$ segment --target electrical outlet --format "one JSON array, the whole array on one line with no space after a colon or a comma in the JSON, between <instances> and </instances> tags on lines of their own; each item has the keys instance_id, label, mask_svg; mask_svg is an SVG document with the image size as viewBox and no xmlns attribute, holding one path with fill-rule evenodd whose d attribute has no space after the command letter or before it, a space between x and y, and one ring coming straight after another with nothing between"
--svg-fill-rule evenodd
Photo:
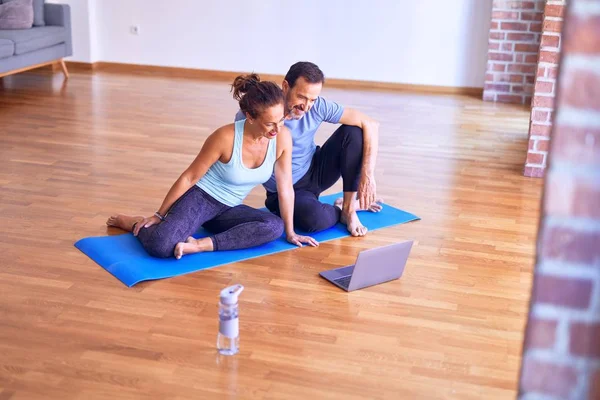
<instances>
[{"instance_id":1,"label":"electrical outlet","mask_svg":"<svg viewBox=\"0 0 600 400\"><path fill-rule=\"evenodd\" d=\"M139 25L133 25L131 26L130 27L130 33L133 35L139 35L140 29Z\"/></svg>"}]
</instances>

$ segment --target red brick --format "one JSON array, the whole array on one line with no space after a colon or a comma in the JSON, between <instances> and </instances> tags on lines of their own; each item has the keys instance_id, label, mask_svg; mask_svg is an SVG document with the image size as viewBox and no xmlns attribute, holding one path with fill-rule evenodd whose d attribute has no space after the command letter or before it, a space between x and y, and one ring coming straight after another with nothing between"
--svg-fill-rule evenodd
<instances>
[{"instance_id":1,"label":"red brick","mask_svg":"<svg viewBox=\"0 0 600 400\"><path fill-rule=\"evenodd\" d=\"M524 346L529 349L534 348L550 348L554 346L556 336L557 320L547 320L531 317L528 322L526 333Z\"/></svg>"},{"instance_id":2,"label":"red brick","mask_svg":"<svg viewBox=\"0 0 600 400\"><path fill-rule=\"evenodd\" d=\"M600 75L586 70L569 70L569 80L564 80L561 89L562 96L560 100L561 104L567 104L574 107L600 110Z\"/></svg>"},{"instance_id":3,"label":"red brick","mask_svg":"<svg viewBox=\"0 0 600 400\"><path fill-rule=\"evenodd\" d=\"M485 77L485 81L488 82L493 82L494 80L494 74L490 73L486 73Z\"/></svg>"},{"instance_id":4,"label":"red brick","mask_svg":"<svg viewBox=\"0 0 600 400\"><path fill-rule=\"evenodd\" d=\"M532 121L536 122L540 122L545 123L543 122L548 122L549 112L545 111L534 110L532 113Z\"/></svg>"},{"instance_id":5,"label":"red brick","mask_svg":"<svg viewBox=\"0 0 600 400\"><path fill-rule=\"evenodd\" d=\"M542 125L532 124L530 130L530 134L535 136L539 136L550 137L551 133L551 129L552 127L548 125ZM535 104L535 99L534 102Z\"/></svg>"},{"instance_id":6,"label":"red brick","mask_svg":"<svg viewBox=\"0 0 600 400\"><path fill-rule=\"evenodd\" d=\"M571 398L570 395L578 381L577 372L574 368L566 366L561 366L542 361L535 360L530 357L526 357L523 361L523 366L522 375L520 383L522 392L537 392L564 398Z\"/></svg>"},{"instance_id":7,"label":"red brick","mask_svg":"<svg viewBox=\"0 0 600 400\"><path fill-rule=\"evenodd\" d=\"M525 57L525 62L527 63L536 64L538 60L538 54L536 53L534 54L527 54Z\"/></svg>"},{"instance_id":8,"label":"red brick","mask_svg":"<svg viewBox=\"0 0 600 400\"><path fill-rule=\"evenodd\" d=\"M500 27L501 30L510 31L527 31L528 29L528 25L527 23L519 22L501 22Z\"/></svg>"},{"instance_id":9,"label":"red brick","mask_svg":"<svg viewBox=\"0 0 600 400\"><path fill-rule=\"evenodd\" d=\"M502 43L501 48L502 51L513 51L514 49L514 44L509 42L507 43Z\"/></svg>"},{"instance_id":10,"label":"red brick","mask_svg":"<svg viewBox=\"0 0 600 400\"><path fill-rule=\"evenodd\" d=\"M537 66L536 65L526 64L511 64L509 65L508 66L508 72L517 73L534 74L537 68Z\"/></svg>"},{"instance_id":11,"label":"red brick","mask_svg":"<svg viewBox=\"0 0 600 400\"><path fill-rule=\"evenodd\" d=\"M520 52L537 53L539 49L539 45L535 44L525 43L516 43L515 46L514 50L518 52Z\"/></svg>"},{"instance_id":12,"label":"red brick","mask_svg":"<svg viewBox=\"0 0 600 400\"><path fill-rule=\"evenodd\" d=\"M529 106L530 106L532 102L532 98L531 94L529 94L524 96L524 100L523 104L525 104Z\"/></svg>"},{"instance_id":13,"label":"red brick","mask_svg":"<svg viewBox=\"0 0 600 400\"><path fill-rule=\"evenodd\" d=\"M510 74L509 77L509 81L512 83L523 83L523 81L524 75L514 74Z\"/></svg>"},{"instance_id":14,"label":"red brick","mask_svg":"<svg viewBox=\"0 0 600 400\"><path fill-rule=\"evenodd\" d=\"M513 54L511 53L506 53L490 52L489 55L488 59L490 60L497 61L513 61Z\"/></svg>"},{"instance_id":15,"label":"red brick","mask_svg":"<svg viewBox=\"0 0 600 400\"><path fill-rule=\"evenodd\" d=\"M541 33L542 31L542 23L536 22L531 22L529 27L529 31L532 32Z\"/></svg>"},{"instance_id":16,"label":"red brick","mask_svg":"<svg viewBox=\"0 0 600 400\"><path fill-rule=\"evenodd\" d=\"M554 96L535 96L533 100L533 106L536 107L550 108L554 108Z\"/></svg>"},{"instance_id":17,"label":"red brick","mask_svg":"<svg viewBox=\"0 0 600 400\"><path fill-rule=\"evenodd\" d=\"M593 324L577 323L572 323L570 329L570 352L573 354L589 358L600 358L600 323Z\"/></svg>"},{"instance_id":18,"label":"red brick","mask_svg":"<svg viewBox=\"0 0 600 400\"><path fill-rule=\"evenodd\" d=\"M535 89L536 93L547 93L549 94L553 92L554 87L554 83L552 82L547 82L538 80L535 85Z\"/></svg>"},{"instance_id":19,"label":"red brick","mask_svg":"<svg viewBox=\"0 0 600 400\"><path fill-rule=\"evenodd\" d=\"M587 164L591 166L600 166L600 129L593 130L593 129L574 128L563 126L557 126L553 140L555 143L553 153L556 158L565 161L573 161L583 165Z\"/></svg>"},{"instance_id":20,"label":"red brick","mask_svg":"<svg viewBox=\"0 0 600 400\"><path fill-rule=\"evenodd\" d=\"M590 385L590 392L588 398L591 399L600 399L600 368L599 368L591 375L590 380L591 378Z\"/></svg>"},{"instance_id":21,"label":"red brick","mask_svg":"<svg viewBox=\"0 0 600 400\"><path fill-rule=\"evenodd\" d=\"M537 139L529 139L529 142L528 151L533 150L535 150L536 140Z\"/></svg>"},{"instance_id":22,"label":"red brick","mask_svg":"<svg viewBox=\"0 0 600 400\"><path fill-rule=\"evenodd\" d=\"M573 211L573 215L577 217L596 219L600 219L600 182L596 185L586 184L581 182L576 185L574 196ZM600 261L600 249L595 251L597 260ZM591 249L587 249L588 254L594 251ZM600 244L600 234L598 238Z\"/></svg>"},{"instance_id":23,"label":"red brick","mask_svg":"<svg viewBox=\"0 0 600 400\"><path fill-rule=\"evenodd\" d=\"M544 165L544 156L543 154L533 153L528 153L527 156L526 163L529 164Z\"/></svg>"},{"instance_id":24,"label":"red brick","mask_svg":"<svg viewBox=\"0 0 600 400\"><path fill-rule=\"evenodd\" d=\"M559 46L560 40L560 36L543 35L541 41L541 46L544 47L558 48Z\"/></svg>"},{"instance_id":25,"label":"red brick","mask_svg":"<svg viewBox=\"0 0 600 400\"><path fill-rule=\"evenodd\" d=\"M506 93L510 91L510 85L508 84L484 83L484 90L489 91L504 92Z\"/></svg>"},{"instance_id":26,"label":"red brick","mask_svg":"<svg viewBox=\"0 0 600 400\"><path fill-rule=\"evenodd\" d=\"M542 236L542 248L541 252L545 258L559 261L563 261L582 264L589 264L600 259L600 232L589 232L566 228L556 227L551 228L546 228ZM568 290L572 290L576 296L570 300L572 305L586 308L590 293L584 293L587 287L591 288L591 282L581 280L570 282L571 287L563 279L561 281L564 287L559 290L565 297ZM556 148L554 143L552 148Z\"/></svg>"},{"instance_id":27,"label":"red brick","mask_svg":"<svg viewBox=\"0 0 600 400\"><path fill-rule=\"evenodd\" d=\"M525 59L524 54L519 53L515 55L515 62L519 63L523 63Z\"/></svg>"},{"instance_id":28,"label":"red brick","mask_svg":"<svg viewBox=\"0 0 600 400\"><path fill-rule=\"evenodd\" d=\"M535 278L532 293L532 298L535 303L544 303L578 309L587 309L590 304L593 284L591 280L553 276L538 274ZM553 247L566 248L563 244L558 242L564 237L554 233L560 228L546 228L544 235L543 250L545 255L550 259L555 252L555 249L548 249L548 247Z\"/></svg>"},{"instance_id":29,"label":"red brick","mask_svg":"<svg viewBox=\"0 0 600 400\"><path fill-rule=\"evenodd\" d=\"M562 21L551 20L545 19L543 23L543 31L546 32L554 32L558 33L562 32Z\"/></svg>"},{"instance_id":30,"label":"red brick","mask_svg":"<svg viewBox=\"0 0 600 400\"><path fill-rule=\"evenodd\" d=\"M522 12L521 15L521 20L526 21L542 21L543 19L543 13L539 12Z\"/></svg>"},{"instance_id":31,"label":"red brick","mask_svg":"<svg viewBox=\"0 0 600 400\"><path fill-rule=\"evenodd\" d=\"M506 35L505 33L501 32L490 32L490 39L495 40L504 40Z\"/></svg>"},{"instance_id":32,"label":"red brick","mask_svg":"<svg viewBox=\"0 0 600 400\"><path fill-rule=\"evenodd\" d=\"M524 86L520 85L512 85L511 88L511 92L514 93L523 93L526 91Z\"/></svg>"},{"instance_id":33,"label":"red brick","mask_svg":"<svg viewBox=\"0 0 600 400\"><path fill-rule=\"evenodd\" d=\"M534 91L533 89L534 89L533 85L526 85L524 86L523 87L523 91L525 94L532 95Z\"/></svg>"},{"instance_id":34,"label":"red brick","mask_svg":"<svg viewBox=\"0 0 600 400\"><path fill-rule=\"evenodd\" d=\"M536 140L535 146L534 150L539 151L548 152L549 150L550 144L550 140L545 140L539 139L541 140Z\"/></svg>"},{"instance_id":35,"label":"red brick","mask_svg":"<svg viewBox=\"0 0 600 400\"><path fill-rule=\"evenodd\" d=\"M534 84L535 82L535 76L530 75L526 75L525 78L525 83L530 84Z\"/></svg>"},{"instance_id":36,"label":"red brick","mask_svg":"<svg viewBox=\"0 0 600 400\"><path fill-rule=\"evenodd\" d=\"M537 178L543 178L545 173L545 169L544 167L536 166L525 166L523 175L528 177Z\"/></svg>"},{"instance_id":37,"label":"red brick","mask_svg":"<svg viewBox=\"0 0 600 400\"><path fill-rule=\"evenodd\" d=\"M511 82L511 77L514 76L518 76L520 75L502 74L496 74L495 78L495 82Z\"/></svg>"},{"instance_id":38,"label":"red brick","mask_svg":"<svg viewBox=\"0 0 600 400\"><path fill-rule=\"evenodd\" d=\"M491 30L497 30L499 27L499 23L495 21L492 21L490 27Z\"/></svg>"},{"instance_id":39,"label":"red brick","mask_svg":"<svg viewBox=\"0 0 600 400\"><path fill-rule=\"evenodd\" d=\"M545 77L546 69L546 67L542 67L540 66L537 71L537 76L540 77Z\"/></svg>"},{"instance_id":40,"label":"red brick","mask_svg":"<svg viewBox=\"0 0 600 400\"><path fill-rule=\"evenodd\" d=\"M493 11L492 14L492 19L497 20L518 20L519 18L519 12L505 11Z\"/></svg>"},{"instance_id":41,"label":"red brick","mask_svg":"<svg viewBox=\"0 0 600 400\"><path fill-rule=\"evenodd\" d=\"M488 45L488 50L493 51L501 50L500 49L500 43L498 42L489 42Z\"/></svg>"},{"instance_id":42,"label":"red brick","mask_svg":"<svg viewBox=\"0 0 600 400\"><path fill-rule=\"evenodd\" d=\"M493 63L491 69L492 71L497 72L504 72L506 69L506 64Z\"/></svg>"},{"instance_id":43,"label":"red brick","mask_svg":"<svg viewBox=\"0 0 600 400\"><path fill-rule=\"evenodd\" d=\"M498 94L497 99L498 102L505 103L519 104L523 104L524 100L523 96L519 95L507 94Z\"/></svg>"},{"instance_id":44,"label":"red brick","mask_svg":"<svg viewBox=\"0 0 600 400\"><path fill-rule=\"evenodd\" d=\"M546 67L547 73L547 77L549 78L556 79L558 76L558 68L556 67L548 66L550 67Z\"/></svg>"},{"instance_id":45,"label":"red brick","mask_svg":"<svg viewBox=\"0 0 600 400\"><path fill-rule=\"evenodd\" d=\"M546 17L563 17L564 11L564 6L560 5L553 5L547 4L544 10L544 13Z\"/></svg>"},{"instance_id":46,"label":"red brick","mask_svg":"<svg viewBox=\"0 0 600 400\"><path fill-rule=\"evenodd\" d=\"M544 50L539 51L539 61L541 62L545 62L549 63L558 64L559 56L560 54L557 52L552 52Z\"/></svg>"},{"instance_id":47,"label":"red brick","mask_svg":"<svg viewBox=\"0 0 600 400\"><path fill-rule=\"evenodd\" d=\"M532 33L518 33L510 32L512 33L507 33L507 40L516 41L522 41L531 42L535 40L536 35Z\"/></svg>"}]
</instances>

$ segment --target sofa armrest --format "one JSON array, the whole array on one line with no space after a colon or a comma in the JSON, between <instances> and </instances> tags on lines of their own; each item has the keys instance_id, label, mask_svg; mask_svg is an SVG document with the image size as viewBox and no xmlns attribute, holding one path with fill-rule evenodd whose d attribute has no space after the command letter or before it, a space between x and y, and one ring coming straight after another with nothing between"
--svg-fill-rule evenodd
<instances>
[{"instance_id":1,"label":"sofa armrest","mask_svg":"<svg viewBox=\"0 0 600 400\"><path fill-rule=\"evenodd\" d=\"M65 4L53 4L46 3L44 6L44 17L46 25L59 26L66 26L69 21L70 23L70 6Z\"/></svg>"},{"instance_id":2,"label":"sofa armrest","mask_svg":"<svg viewBox=\"0 0 600 400\"><path fill-rule=\"evenodd\" d=\"M67 52L66 56L72 56L72 40L71 17L70 6L65 4L56 4L46 3L44 6L44 17L46 25L55 26L62 26L66 28L66 33L67 37L65 41Z\"/></svg>"}]
</instances>

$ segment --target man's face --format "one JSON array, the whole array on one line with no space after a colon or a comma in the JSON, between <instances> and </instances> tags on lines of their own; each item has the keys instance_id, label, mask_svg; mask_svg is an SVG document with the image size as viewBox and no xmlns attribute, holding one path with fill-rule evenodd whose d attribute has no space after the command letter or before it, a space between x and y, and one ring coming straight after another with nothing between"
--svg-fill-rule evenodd
<instances>
[{"instance_id":1,"label":"man's face","mask_svg":"<svg viewBox=\"0 0 600 400\"><path fill-rule=\"evenodd\" d=\"M322 83L308 83L305 78L299 77L292 88L290 88L288 82L284 80L282 85L286 101L287 118L297 120L303 117L306 112L311 108L322 90Z\"/></svg>"}]
</instances>

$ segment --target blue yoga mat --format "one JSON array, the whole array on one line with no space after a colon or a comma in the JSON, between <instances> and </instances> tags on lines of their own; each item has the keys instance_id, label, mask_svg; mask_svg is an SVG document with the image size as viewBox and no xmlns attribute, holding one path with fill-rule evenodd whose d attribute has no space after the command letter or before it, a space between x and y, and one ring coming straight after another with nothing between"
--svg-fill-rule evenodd
<instances>
[{"instance_id":1,"label":"blue yoga mat","mask_svg":"<svg viewBox=\"0 0 600 400\"><path fill-rule=\"evenodd\" d=\"M174 258L161 259L150 256L144 249L136 237L130 233L126 234L85 238L76 242L75 246L80 250L126 285L130 287L142 281L168 278L218 266L293 249L298 247L287 242L283 237L273 242L249 249L200 253L187 255L178 260ZM386 204L380 213L359 212L360 220L370 231L420 219L419 217ZM310 235L318 241L323 242L349 236L345 226L339 223L330 229ZM332 204L336 198L340 197L341 193L321 197L321 201ZM203 237L208 235L204 230L200 230L194 237Z\"/></svg>"}]
</instances>

